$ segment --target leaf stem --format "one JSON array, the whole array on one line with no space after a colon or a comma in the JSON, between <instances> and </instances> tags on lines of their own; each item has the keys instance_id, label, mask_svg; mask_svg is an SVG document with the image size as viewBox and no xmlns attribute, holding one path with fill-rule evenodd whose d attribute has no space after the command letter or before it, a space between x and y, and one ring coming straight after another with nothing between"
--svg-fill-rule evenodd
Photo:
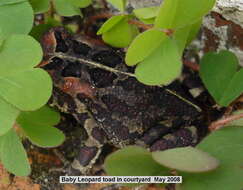
<instances>
[{"instance_id":1,"label":"leaf stem","mask_svg":"<svg viewBox=\"0 0 243 190\"><path fill-rule=\"evenodd\" d=\"M239 119L243 118L243 113L241 114L233 115L226 117L220 119L216 121L211 123L209 127L210 132L211 131L214 131L220 129L231 122Z\"/></svg>"}]
</instances>

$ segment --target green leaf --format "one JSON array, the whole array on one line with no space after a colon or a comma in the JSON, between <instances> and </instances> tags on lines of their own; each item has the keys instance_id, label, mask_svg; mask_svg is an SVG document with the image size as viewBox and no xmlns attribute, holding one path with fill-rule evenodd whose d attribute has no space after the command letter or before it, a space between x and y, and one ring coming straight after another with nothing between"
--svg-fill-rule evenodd
<instances>
[{"instance_id":1,"label":"green leaf","mask_svg":"<svg viewBox=\"0 0 243 190\"><path fill-rule=\"evenodd\" d=\"M223 106L227 106L238 97L242 94L243 90L243 85L241 81L243 80L243 69L241 69L236 73L235 73L233 77L225 90L225 91L222 97L219 102L219 104Z\"/></svg>"},{"instance_id":2,"label":"green leaf","mask_svg":"<svg viewBox=\"0 0 243 190\"><path fill-rule=\"evenodd\" d=\"M5 36L13 34L28 34L31 29L33 24L34 16L32 8L29 2L23 2L21 3L10 4L2 5L0 3L0 27L2 30L3 36Z\"/></svg>"},{"instance_id":3,"label":"green leaf","mask_svg":"<svg viewBox=\"0 0 243 190\"><path fill-rule=\"evenodd\" d=\"M30 167L25 150L19 138L15 132L13 131L15 130L11 130L6 134L0 137L0 157L1 161L6 169L10 172L18 176L26 176L30 174Z\"/></svg>"},{"instance_id":4,"label":"green leaf","mask_svg":"<svg viewBox=\"0 0 243 190\"><path fill-rule=\"evenodd\" d=\"M9 104L1 98L0 99L0 136L4 134L11 129L14 124L17 117L19 113L19 111L14 107L10 104Z\"/></svg>"},{"instance_id":5,"label":"green leaf","mask_svg":"<svg viewBox=\"0 0 243 190\"><path fill-rule=\"evenodd\" d=\"M2 45L4 41L4 38L3 33L1 27L0 29L0 53L1 51Z\"/></svg>"},{"instance_id":6,"label":"green leaf","mask_svg":"<svg viewBox=\"0 0 243 190\"><path fill-rule=\"evenodd\" d=\"M160 164L171 169L179 170L180 171L198 173L203 172L207 172L216 169L219 165L219 164L218 160L211 156L207 153L195 148L191 147L185 147L181 148L176 148L163 151L153 152L152 155L155 161L156 161Z\"/></svg>"},{"instance_id":7,"label":"green leaf","mask_svg":"<svg viewBox=\"0 0 243 190\"><path fill-rule=\"evenodd\" d=\"M52 86L52 82L49 75L43 70L39 69L32 69L42 60L42 50L39 43L31 37L26 35L12 35L5 40L1 48L0 55L1 64L0 65L0 96L7 102L12 104L21 110L31 110L39 108L47 102L51 94Z\"/></svg>"},{"instance_id":8,"label":"green leaf","mask_svg":"<svg viewBox=\"0 0 243 190\"><path fill-rule=\"evenodd\" d=\"M152 19L138 19L141 21L146 24L153 24L155 20L155 18L150 18Z\"/></svg>"},{"instance_id":9,"label":"green leaf","mask_svg":"<svg viewBox=\"0 0 243 190\"><path fill-rule=\"evenodd\" d=\"M192 25L191 26L190 32L189 32L186 45L188 45L194 40L198 33L202 24L202 19Z\"/></svg>"},{"instance_id":10,"label":"green leaf","mask_svg":"<svg viewBox=\"0 0 243 190\"><path fill-rule=\"evenodd\" d=\"M111 3L113 6L122 12L124 12L125 11L126 3L127 0L107 0L107 2Z\"/></svg>"},{"instance_id":11,"label":"green leaf","mask_svg":"<svg viewBox=\"0 0 243 190\"><path fill-rule=\"evenodd\" d=\"M102 37L103 41L110 45L114 47L122 48L124 47L128 47L132 41L139 32L137 27L134 25L130 25L127 21L127 19L124 19L114 26L108 31L104 33L103 33ZM119 37L119 38L117 37L118 35ZM121 34L123 35L120 35Z\"/></svg>"},{"instance_id":12,"label":"green leaf","mask_svg":"<svg viewBox=\"0 0 243 190\"><path fill-rule=\"evenodd\" d=\"M202 150L209 153L211 155L216 157L220 162L220 167L214 171L208 173L202 174L183 174L183 179L182 190L203 190L207 189L231 190L238 190L242 189L243 185L243 171L242 173L243 156L242 152L243 152L243 127L238 127L232 126L234 127L228 127L217 131L212 133L203 140L197 147Z\"/></svg>"},{"instance_id":13,"label":"green leaf","mask_svg":"<svg viewBox=\"0 0 243 190\"><path fill-rule=\"evenodd\" d=\"M32 6L35 13L38 14L43 13L48 11L50 7L50 0L29 0L29 1Z\"/></svg>"},{"instance_id":14,"label":"green leaf","mask_svg":"<svg viewBox=\"0 0 243 190\"><path fill-rule=\"evenodd\" d=\"M128 146L115 152L108 156L105 161L104 166L107 173L112 176L148 176L166 174L168 170L161 166L153 160L150 152L140 147L134 146Z\"/></svg>"},{"instance_id":15,"label":"green leaf","mask_svg":"<svg viewBox=\"0 0 243 190\"><path fill-rule=\"evenodd\" d=\"M37 126L50 125L55 125L59 123L60 119L60 114L47 106L44 106L39 109L34 111L28 112L21 112L21 114L19 116L17 121L19 124L24 122L25 123L30 123Z\"/></svg>"},{"instance_id":16,"label":"green leaf","mask_svg":"<svg viewBox=\"0 0 243 190\"><path fill-rule=\"evenodd\" d=\"M144 8L134 9L133 12L137 18L142 19L148 19L155 18L157 16L159 9L160 8L156 6L154 7L148 7Z\"/></svg>"},{"instance_id":17,"label":"green leaf","mask_svg":"<svg viewBox=\"0 0 243 190\"><path fill-rule=\"evenodd\" d=\"M24 133L32 143L37 145L41 147L54 147L59 145L62 144L65 139L64 135L61 131L54 127L52 126L58 123L60 119L60 115L56 112L46 106L44 106L38 110L31 112L22 112L19 116L17 120L18 123L23 130Z\"/></svg>"},{"instance_id":18,"label":"green leaf","mask_svg":"<svg viewBox=\"0 0 243 190\"><path fill-rule=\"evenodd\" d=\"M48 73L41 69L34 69L22 72L16 73L14 75L10 75L5 77L0 77L0 97L4 98L7 102L11 103L19 109L25 111L29 111L37 109L46 104L51 95L52 89L52 81Z\"/></svg>"},{"instance_id":19,"label":"green leaf","mask_svg":"<svg viewBox=\"0 0 243 190\"><path fill-rule=\"evenodd\" d=\"M121 21L127 16L124 15L118 15L114 16L107 20L98 31L97 34L98 35L102 34L109 31L110 30Z\"/></svg>"},{"instance_id":20,"label":"green leaf","mask_svg":"<svg viewBox=\"0 0 243 190\"><path fill-rule=\"evenodd\" d=\"M199 1L191 0L182 0L184 1L178 0L164 0L160 7L160 9L157 17L155 21L155 27L160 28L168 28L172 29L177 28L182 28L186 26L186 25L190 25L195 23L197 22L212 9L215 3L215 0L203 0Z\"/></svg>"},{"instance_id":21,"label":"green leaf","mask_svg":"<svg viewBox=\"0 0 243 190\"><path fill-rule=\"evenodd\" d=\"M41 61L42 57L42 49L39 43L31 37L26 35L13 35L11 36L5 40L0 51L0 77L5 76L6 76L19 72L31 69L35 66Z\"/></svg>"},{"instance_id":22,"label":"green leaf","mask_svg":"<svg viewBox=\"0 0 243 190\"><path fill-rule=\"evenodd\" d=\"M45 125L41 126L35 125L37 126L30 124L32 123L22 123L21 125L21 129L22 127L24 133L32 143L38 146L47 148L50 147L55 147L60 145L64 142L65 138L64 134L59 130L56 128L52 126Z\"/></svg>"},{"instance_id":23,"label":"green leaf","mask_svg":"<svg viewBox=\"0 0 243 190\"><path fill-rule=\"evenodd\" d=\"M30 35L38 41L40 41L44 33L48 31L50 29L57 26L61 26L61 23L53 19L49 18L47 22L44 24L40 24L36 26L33 27L29 35Z\"/></svg>"},{"instance_id":24,"label":"green leaf","mask_svg":"<svg viewBox=\"0 0 243 190\"><path fill-rule=\"evenodd\" d=\"M84 8L90 5L91 3L92 5L92 0L69 0L73 5L80 8Z\"/></svg>"},{"instance_id":25,"label":"green leaf","mask_svg":"<svg viewBox=\"0 0 243 190\"><path fill-rule=\"evenodd\" d=\"M192 26L190 25L187 26L183 28L178 29L174 32L173 37L177 43L178 47L179 54L182 55L183 52L186 45L187 40L189 36L190 31Z\"/></svg>"},{"instance_id":26,"label":"green leaf","mask_svg":"<svg viewBox=\"0 0 243 190\"><path fill-rule=\"evenodd\" d=\"M218 53L207 53L202 59L200 65L200 75L204 84L210 93L212 95L219 105L223 106L227 106L243 92L243 83L241 82L243 79L243 69L241 69L237 72L238 65L238 60L236 56L232 53L228 51L221 51Z\"/></svg>"},{"instance_id":27,"label":"green leaf","mask_svg":"<svg viewBox=\"0 0 243 190\"><path fill-rule=\"evenodd\" d=\"M162 85L160 84L166 85L170 83L177 77L181 74L182 65L176 42L168 37L166 37L166 38L157 49L153 52L147 57L136 67L135 74L138 80L143 83L149 85Z\"/></svg>"},{"instance_id":28,"label":"green leaf","mask_svg":"<svg viewBox=\"0 0 243 190\"><path fill-rule=\"evenodd\" d=\"M196 36L200 28L202 21L203 20L199 20L199 21L191 25L187 25L187 26L182 28L176 29L173 35L173 38L177 41L179 52L182 54L186 45L188 45Z\"/></svg>"},{"instance_id":29,"label":"green leaf","mask_svg":"<svg viewBox=\"0 0 243 190\"><path fill-rule=\"evenodd\" d=\"M79 8L73 5L70 1L64 0L53 0L54 6L58 14L62 16L71 16L80 15L81 13Z\"/></svg>"},{"instance_id":30,"label":"green leaf","mask_svg":"<svg viewBox=\"0 0 243 190\"><path fill-rule=\"evenodd\" d=\"M0 5L0 6L5 5L7 5L19 3L25 2L28 0L1 0Z\"/></svg>"},{"instance_id":31,"label":"green leaf","mask_svg":"<svg viewBox=\"0 0 243 190\"><path fill-rule=\"evenodd\" d=\"M127 65L132 66L142 61L158 48L161 45L162 41L166 39L166 34L156 29L150 29L140 34L134 39L132 43L129 47L127 51L125 60Z\"/></svg>"}]
</instances>

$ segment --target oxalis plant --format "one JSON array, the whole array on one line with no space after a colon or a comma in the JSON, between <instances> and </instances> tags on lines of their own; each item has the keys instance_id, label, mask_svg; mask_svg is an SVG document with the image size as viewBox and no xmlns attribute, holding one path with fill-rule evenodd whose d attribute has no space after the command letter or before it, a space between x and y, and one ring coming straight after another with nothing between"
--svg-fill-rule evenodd
<instances>
[{"instance_id":1,"label":"oxalis plant","mask_svg":"<svg viewBox=\"0 0 243 190\"><path fill-rule=\"evenodd\" d=\"M182 63L181 59L184 48L194 39L200 27L202 21L202 17L213 7L215 1L211 0L197 1L178 1L164 0L160 7L152 7L133 10L133 13L128 15L124 13L112 17L102 26L98 32L106 43L116 47L128 47L126 55L126 65L131 66L136 65L135 74L136 78L143 83L150 85L167 85L181 74ZM201 142L195 147L176 148L164 151L150 152L140 147L134 146L129 146L113 153L106 158L104 167L108 175L135 176L149 176L170 175L174 174L183 176L183 184L177 184L175 188L179 190L190 190L219 189L223 190L234 189L242 190L243 184L242 178L243 174L242 170L243 148L242 138L243 136L242 120L233 121L243 116L241 111L237 111L227 118L212 123L209 128L212 132ZM218 105L223 107L227 107L243 93L243 71L239 66L239 62L236 56L232 53L226 50L218 52L211 52L204 55L200 62L200 67L199 74L205 86ZM147 30L139 34L137 28L138 24L131 20L136 17L145 24L153 24L148 27L142 27ZM119 10L124 11L125 1L115 1L109 1ZM218 127L227 124L227 128L215 131ZM124 35L120 38L114 36L120 36L119 31Z\"/></svg>"},{"instance_id":2,"label":"oxalis plant","mask_svg":"<svg viewBox=\"0 0 243 190\"><path fill-rule=\"evenodd\" d=\"M26 153L21 142L21 138L28 138L33 144L43 147L52 147L60 145L64 140L64 135L53 126L59 122L60 118L59 114L45 105L50 97L52 89L52 81L48 74L43 70L37 67L42 58L42 51L38 41L42 33L51 27L61 24L52 13L56 13L61 16L67 16L82 15L79 9L89 6L92 2L87 0L0 0L0 159L6 169L17 176L26 176L31 172ZM127 48L125 61L128 66L136 66L135 76L139 81L148 85L166 85L170 83L180 75L183 62L181 57L186 46L194 39L201 25L202 17L210 11L216 0L203 0L199 1L191 0L164 0L161 6L136 9L131 13L126 13L126 0L106 0L121 12L113 16L103 24L98 33L106 43L118 48ZM108 156L105 162L105 169L108 175L171 175L172 170L183 177L183 183L175 188L184 190L217 189L225 190L232 189L243 189L243 174L242 170L243 150L243 132L241 120L233 121L238 118L242 118L242 111L238 111L227 118L227 122L223 120L216 121L209 126L213 132L195 147L177 148L169 150L151 153L141 147L131 146L120 150ZM243 75L236 57L233 53L225 50L217 53L213 52L207 54L201 59L199 73L205 86L219 106L227 107L241 95L243 88L242 82ZM44 13L45 23L33 27L34 14ZM227 123L228 127L215 131L219 127Z\"/></svg>"},{"instance_id":3,"label":"oxalis plant","mask_svg":"<svg viewBox=\"0 0 243 190\"><path fill-rule=\"evenodd\" d=\"M63 133L53 126L60 121L60 115L45 105L50 97L52 92L52 81L47 72L37 67L42 59L43 53L40 44L32 36L36 38L35 27L33 29L34 19L34 14L43 13L49 10L52 3L55 10L62 16L72 16L76 14L80 14L80 8L88 6L91 2L90 0L72 0L68 1L64 0L56 0L52 1L46 0L1 0L0 3L0 158L1 162L8 171L19 176L26 176L30 174L30 167L27 156L21 141L22 138L27 138L34 144L41 147L54 147L59 145L63 142L65 138ZM58 22L53 22L43 29L46 29L56 24Z\"/></svg>"}]
</instances>

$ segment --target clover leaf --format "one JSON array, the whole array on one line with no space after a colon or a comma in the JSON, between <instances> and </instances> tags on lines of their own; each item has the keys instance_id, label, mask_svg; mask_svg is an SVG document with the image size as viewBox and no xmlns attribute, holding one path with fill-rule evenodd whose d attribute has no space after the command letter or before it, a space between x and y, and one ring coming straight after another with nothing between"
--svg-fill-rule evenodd
<instances>
[{"instance_id":1,"label":"clover leaf","mask_svg":"<svg viewBox=\"0 0 243 190\"><path fill-rule=\"evenodd\" d=\"M161 45L162 41L166 38L166 35L162 32L156 29L150 29L138 35L133 41L129 47L126 54L125 60L127 65L131 66L135 65L141 61L142 61L148 56L157 48Z\"/></svg>"},{"instance_id":2,"label":"clover leaf","mask_svg":"<svg viewBox=\"0 0 243 190\"><path fill-rule=\"evenodd\" d=\"M84 8L88 6L92 3L92 0L69 0L73 5L80 8Z\"/></svg>"},{"instance_id":3,"label":"clover leaf","mask_svg":"<svg viewBox=\"0 0 243 190\"><path fill-rule=\"evenodd\" d=\"M161 5L160 8L158 15L155 21L155 27L162 28L171 28L169 29L181 28L185 27L185 26L193 24L197 22L212 9L214 5L216 0L203 0L199 1L191 0L183 0L185 1L177 0L164 0Z\"/></svg>"},{"instance_id":4,"label":"clover leaf","mask_svg":"<svg viewBox=\"0 0 243 190\"><path fill-rule=\"evenodd\" d=\"M125 9L127 0L106 0L114 6L114 7L123 12Z\"/></svg>"},{"instance_id":5,"label":"clover leaf","mask_svg":"<svg viewBox=\"0 0 243 190\"><path fill-rule=\"evenodd\" d=\"M154 21L158 13L159 9L159 7L155 6L157 7L148 7L136 9L133 10L133 12L138 19L147 24L153 24Z\"/></svg>"},{"instance_id":6,"label":"clover leaf","mask_svg":"<svg viewBox=\"0 0 243 190\"><path fill-rule=\"evenodd\" d=\"M47 72L41 69L37 68L32 68L40 62L42 55L42 50L38 42L33 39L32 37L23 35L12 35L4 41L0 53L0 97L20 110L24 111L28 111L37 109L44 105L48 100L51 95L52 87L52 82L50 77Z\"/></svg>"},{"instance_id":7,"label":"clover leaf","mask_svg":"<svg viewBox=\"0 0 243 190\"><path fill-rule=\"evenodd\" d=\"M102 26L97 33L98 35L102 34L102 38L106 43L111 45L115 47L125 47L129 46L132 41L139 32L137 27L128 23L128 21L130 18L130 16L128 15L116 15L107 20ZM117 36L122 33L122 35L118 39Z\"/></svg>"},{"instance_id":8,"label":"clover leaf","mask_svg":"<svg viewBox=\"0 0 243 190\"><path fill-rule=\"evenodd\" d=\"M135 176L147 176L156 175L167 174L167 170L162 166L153 160L151 153L145 149L137 146L128 146L124 148L113 153L106 158L104 166L106 171L108 175Z\"/></svg>"},{"instance_id":9,"label":"clover leaf","mask_svg":"<svg viewBox=\"0 0 243 190\"><path fill-rule=\"evenodd\" d=\"M0 97L0 105L1 106L0 113L0 136L4 134L11 129L14 124L15 121L20 111L13 106L2 99Z\"/></svg>"},{"instance_id":10,"label":"clover leaf","mask_svg":"<svg viewBox=\"0 0 243 190\"><path fill-rule=\"evenodd\" d=\"M239 64L237 57L232 53L225 50L218 53L212 53L212 52L205 54L200 63L200 75L203 82L207 88L209 92L214 98L219 105L223 106L227 106L234 100L239 96L240 96L243 91L243 82L242 84L243 76L243 70L242 68L238 70Z\"/></svg>"},{"instance_id":11,"label":"clover leaf","mask_svg":"<svg viewBox=\"0 0 243 190\"><path fill-rule=\"evenodd\" d=\"M1 0L0 5L0 27L2 30L2 34L3 36L7 36L13 34L25 34L29 33L31 29L33 24L34 16L32 8L28 1L18 0L11 1L9 0ZM20 20L22 21L20 23L19 19Z\"/></svg>"},{"instance_id":12,"label":"clover leaf","mask_svg":"<svg viewBox=\"0 0 243 190\"><path fill-rule=\"evenodd\" d=\"M29 1L32 6L35 13L38 14L43 13L48 11L50 7L50 0L29 0Z\"/></svg>"},{"instance_id":13,"label":"clover leaf","mask_svg":"<svg viewBox=\"0 0 243 190\"><path fill-rule=\"evenodd\" d=\"M166 37L164 41L161 43L159 47L141 62L140 62L136 68L135 73L137 79L145 84L150 85L159 85L161 84L166 85L172 82L174 79L180 75L182 67L182 63L180 59L180 54L179 54L176 42L172 39L168 37Z\"/></svg>"},{"instance_id":14,"label":"clover leaf","mask_svg":"<svg viewBox=\"0 0 243 190\"><path fill-rule=\"evenodd\" d=\"M242 140L243 136L243 127L232 126L214 132L205 138L197 147L202 150L217 158L220 162L220 167L213 171L207 173L197 174L193 174L179 173L179 175L183 175L183 183L181 187L182 190L193 190L218 189L223 190L236 189L240 190L243 186L243 182L242 178L243 178L242 166L243 154L242 155L243 149L243 144Z\"/></svg>"},{"instance_id":15,"label":"clover leaf","mask_svg":"<svg viewBox=\"0 0 243 190\"><path fill-rule=\"evenodd\" d=\"M169 168L178 170L180 171L196 173L207 172L216 169L219 165L219 161L210 155L206 152L202 151L199 149L191 147L182 147L178 148L175 148L163 151L161 151L153 152L152 155L154 159L155 160L162 165Z\"/></svg>"},{"instance_id":16,"label":"clover leaf","mask_svg":"<svg viewBox=\"0 0 243 190\"><path fill-rule=\"evenodd\" d=\"M12 128L10 131L0 137L0 159L4 166L9 172L13 173L18 176L26 176L30 174L30 167L25 150L18 136L15 131Z\"/></svg>"},{"instance_id":17,"label":"clover leaf","mask_svg":"<svg viewBox=\"0 0 243 190\"><path fill-rule=\"evenodd\" d=\"M23 131L23 132L32 143L37 145L41 147L54 147L59 145L63 142L65 138L63 133L52 125L56 125L59 121L60 117L59 113L46 106L43 107L35 111L29 112L21 112L21 113L17 119L17 123L19 124Z\"/></svg>"},{"instance_id":18,"label":"clover leaf","mask_svg":"<svg viewBox=\"0 0 243 190\"><path fill-rule=\"evenodd\" d=\"M62 16L69 16L80 15L81 13L79 8L71 3L70 1L62 0L55 0L53 1L54 5L54 6L58 14Z\"/></svg>"}]
</instances>

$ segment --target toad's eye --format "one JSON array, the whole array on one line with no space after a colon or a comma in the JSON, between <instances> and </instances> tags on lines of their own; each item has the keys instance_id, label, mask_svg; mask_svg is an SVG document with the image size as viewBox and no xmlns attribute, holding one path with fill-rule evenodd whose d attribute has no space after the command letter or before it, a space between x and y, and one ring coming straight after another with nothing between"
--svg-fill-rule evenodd
<instances>
[{"instance_id":1,"label":"toad's eye","mask_svg":"<svg viewBox=\"0 0 243 190\"><path fill-rule=\"evenodd\" d=\"M76 77L80 78L81 77L82 69L82 65L78 62L73 62L67 61L68 64L67 65L62 72L62 76L65 77Z\"/></svg>"}]
</instances>

